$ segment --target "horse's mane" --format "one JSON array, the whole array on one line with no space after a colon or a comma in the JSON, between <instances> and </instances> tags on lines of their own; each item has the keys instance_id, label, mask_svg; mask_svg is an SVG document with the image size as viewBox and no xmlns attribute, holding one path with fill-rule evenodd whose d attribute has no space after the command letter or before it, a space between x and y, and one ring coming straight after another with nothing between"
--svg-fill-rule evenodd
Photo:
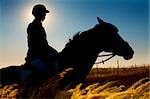
<instances>
[{"instance_id":1,"label":"horse's mane","mask_svg":"<svg viewBox=\"0 0 150 99\"><path fill-rule=\"evenodd\" d=\"M67 46L71 44L72 42L76 42L79 37L80 37L81 33L82 32L78 32L71 38L69 38L69 40L67 44L65 45Z\"/></svg>"},{"instance_id":2,"label":"horse's mane","mask_svg":"<svg viewBox=\"0 0 150 99\"><path fill-rule=\"evenodd\" d=\"M69 45L73 42L75 43L83 40L89 40L89 37L93 36L95 34L92 32L97 32L97 30L99 27L98 23L97 25L94 25L96 26L86 31L81 32L81 31L76 33L73 37L74 38L70 38L68 43L66 44Z\"/></svg>"},{"instance_id":3,"label":"horse's mane","mask_svg":"<svg viewBox=\"0 0 150 99\"><path fill-rule=\"evenodd\" d=\"M73 37L73 41L74 40L79 37L81 32L77 32Z\"/></svg>"}]
</instances>

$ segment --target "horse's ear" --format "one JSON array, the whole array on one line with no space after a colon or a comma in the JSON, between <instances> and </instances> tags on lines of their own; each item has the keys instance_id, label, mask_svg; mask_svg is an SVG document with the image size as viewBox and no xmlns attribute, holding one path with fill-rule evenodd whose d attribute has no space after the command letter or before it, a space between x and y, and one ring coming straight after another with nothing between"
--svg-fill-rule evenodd
<instances>
[{"instance_id":1,"label":"horse's ear","mask_svg":"<svg viewBox=\"0 0 150 99\"><path fill-rule=\"evenodd\" d=\"M98 16L97 19L99 24L101 24L105 22L99 18Z\"/></svg>"}]
</instances>

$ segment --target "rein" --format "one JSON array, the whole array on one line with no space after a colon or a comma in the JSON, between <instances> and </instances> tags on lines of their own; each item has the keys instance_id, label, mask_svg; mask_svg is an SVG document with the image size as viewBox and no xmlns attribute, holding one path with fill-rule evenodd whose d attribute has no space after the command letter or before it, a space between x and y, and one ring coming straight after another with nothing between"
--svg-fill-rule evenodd
<instances>
[{"instance_id":1,"label":"rein","mask_svg":"<svg viewBox=\"0 0 150 99\"><path fill-rule=\"evenodd\" d=\"M96 63L94 64L98 64L102 63L105 64L103 63L109 60L115 56L115 54L108 54L104 55L98 55L98 57L100 57L111 56L106 59Z\"/></svg>"}]
</instances>

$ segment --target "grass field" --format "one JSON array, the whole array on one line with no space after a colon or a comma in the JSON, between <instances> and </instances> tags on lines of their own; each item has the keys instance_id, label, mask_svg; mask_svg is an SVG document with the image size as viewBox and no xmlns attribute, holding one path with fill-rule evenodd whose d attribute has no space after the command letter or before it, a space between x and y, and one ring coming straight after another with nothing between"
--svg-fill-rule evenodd
<instances>
[{"instance_id":1,"label":"grass field","mask_svg":"<svg viewBox=\"0 0 150 99\"><path fill-rule=\"evenodd\" d=\"M98 68L93 68L90 73L87 77L87 82L92 83L98 82L99 83L103 84L110 81L116 81L120 82L117 84L123 84L128 87L130 86L137 81L145 77L149 77L150 71L150 65L144 65L142 66L136 67L134 66L133 68L133 66L129 68L100 68L96 69Z\"/></svg>"},{"instance_id":2,"label":"grass field","mask_svg":"<svg viewBox=\"0 0 150 99\"><path fill-rule=\"evenodd\" d=\"M82 88L82 84L77 85L76 88L67 90L61 90L57 88L57 82L59 81L59 77L58 75L54 77L49 79L41 86L35 90L31 93L30 94L30 98L43 98L62 99L150 99L150 85L149 74L150 66L141 66L141 67L121 68L103 68L95 69L97 68L92 69L89 75L87 76L86 81L87 85L83 87ZM0 89L0 97L1 99L3 98L7 99L8 98L14 98L18 97L19 93L19 85L17 84L13 84L11 85L7 85Z\"/></svg>"}]
</instances>

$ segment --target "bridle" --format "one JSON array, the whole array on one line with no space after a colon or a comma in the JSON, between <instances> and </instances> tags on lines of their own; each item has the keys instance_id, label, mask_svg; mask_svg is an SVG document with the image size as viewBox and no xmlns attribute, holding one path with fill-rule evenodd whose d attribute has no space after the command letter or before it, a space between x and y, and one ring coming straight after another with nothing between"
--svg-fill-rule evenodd
<instances>
[{"instance_id":1,"label":"bridle","mask_svg":"<svg viewBox=\"0 0 150 99\"><path fill-rule=\"evenodd\" d=\"M115 56L116 55L112 53L112 54L100 55L97 56L100 57L111 56L106 59L99 62L94 63L97 64L103 63L104 65L104 61L105 62L109 60Z\"/></svg>"},{"instance_id":2,"label":"bridle","mask_svg":"<svg viewBox=\"0 0 150 99\"><path fill-rule=\"evenodd\" d=\"M112 53L112 54L99 55L97 56L100 57L111 56L106 59L99 62L97 62L95 63L97 67L97 79L98 77L98 72L99 74L98 69L99 71L98 67L99 69L98 64L102 63L105 64L103 63L109 60L115 56L116 55Z\"/></svg>"}]
</instances>

